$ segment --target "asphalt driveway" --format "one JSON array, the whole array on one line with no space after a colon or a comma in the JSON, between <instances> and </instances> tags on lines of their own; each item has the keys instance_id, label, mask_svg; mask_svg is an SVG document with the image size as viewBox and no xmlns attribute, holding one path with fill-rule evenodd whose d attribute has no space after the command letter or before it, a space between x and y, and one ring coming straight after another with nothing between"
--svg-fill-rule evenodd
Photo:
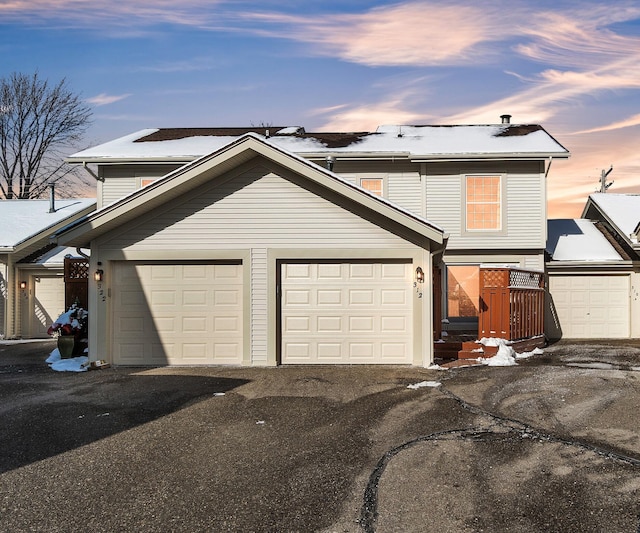
<instances>
[{"instance_id":1,"label":"asphalt driveway","mask_svg":"<svg viewBox=\"0 0 640 533\"><path fill-rule=\"evenodd\" d=\"M52 372L43 361L53 346L51 342L0 346L0 532L51 531L426 532L640 532L640 343L559 343L514 367L476 367L443 371L404 367L337 367L106 369L77 374ZM433 386L406 388L424 381Z\"/></svg>"}]
</instances>

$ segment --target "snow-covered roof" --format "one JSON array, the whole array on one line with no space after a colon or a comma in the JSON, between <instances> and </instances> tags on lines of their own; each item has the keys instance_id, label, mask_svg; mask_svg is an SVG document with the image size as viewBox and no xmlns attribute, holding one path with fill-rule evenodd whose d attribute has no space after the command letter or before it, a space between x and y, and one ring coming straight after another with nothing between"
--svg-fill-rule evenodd
<instances>
[{"instance_id":1,"label":"snow-covered roof","mask_svg":"<svg viewBox=\"0 0 640 533\"><path fill-rule=\"evenodd\" d=\"M590 195L590 199L598 206L600 210L612 223L616 225L624 237L628 239L632 233L636 231L640 222L640 194L595 193Z\"/></svg>"},{"instance_id":2,"label":"snow-covered roof","mask_svg":"<svg viewBox=\"0 0 640 533\"><path fill-rule=\"evenodd\" d=\"M97 200L90 198L55 200L55 212L50 213L50 200L0 200L0 219L2 223L0 227L0 248L10 249L71 217L95 204Z\"/></svg>"},{"instance_id":3,"label":"snow-covered roof","mask_svg":"<svg viewBox=\"0 0 640 533\"><path fill-rule=\"evenodd\" d=\"M620 261L624 260L598 228L593 221L585 219L549 219L548 224L548 237L546 250L553 261L575 261L598 262Z\"/></svg>"},{"instance_id":4,"label":"snow-covered roof","mask_svg":"<svg viewBox=\"0 0 640 533\"><path fill-rule=\"evenodd\" d=\"M568 157L570 153L539 125L499 124L495 125L415 126L393 125L380 126L375 132L308 133L301 127L263 128L179 128L145 129L71 155L67 160L71 162L105 162L123 160L165 160L189 161L217 150L244 134L251 132L261 134L278 146L291 152L309 156L327 154L354 156L396 155L418 160L426 159L485 157L517 157L521 158Z\"/></svg>"}]
</instances>

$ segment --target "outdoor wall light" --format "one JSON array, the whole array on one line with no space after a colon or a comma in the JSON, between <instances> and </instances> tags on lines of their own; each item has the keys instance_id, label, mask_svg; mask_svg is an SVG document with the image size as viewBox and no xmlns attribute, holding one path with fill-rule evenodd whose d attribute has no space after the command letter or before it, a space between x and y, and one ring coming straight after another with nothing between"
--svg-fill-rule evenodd
<instances>
[{"instance_id":1,"label":"outdoor wall light","mask_svg":"<svg viewBox=\"0 0 640 533\"><path fill-rule=\"evenodd\" d=\"M416 270L416 281L419 283L423 283L424 281L424 273L421 267L417 267Z\"/></svg>"},{"instance_id":2,"label":"outdoor wall light","mask_svg":"<svg viewBox=\"0 0 640 533\"><path fill-rule=\"evenodd\" d=\"M94 274L94 279L95 281L100 282L103 280L103 275L104 273L102 269L97 269Z\"/></svg>"},{"instance_id":3,"label":"outdoor wall light","mask_svg":"<svg viewBox=\"0 0 640 533\"><path fill-rule=\"evenodd\" d=\"M20 284L20 289L24 289L23 290L27 288L27 282L25 281L21 281Z\"/></svg>"}]
</instances>

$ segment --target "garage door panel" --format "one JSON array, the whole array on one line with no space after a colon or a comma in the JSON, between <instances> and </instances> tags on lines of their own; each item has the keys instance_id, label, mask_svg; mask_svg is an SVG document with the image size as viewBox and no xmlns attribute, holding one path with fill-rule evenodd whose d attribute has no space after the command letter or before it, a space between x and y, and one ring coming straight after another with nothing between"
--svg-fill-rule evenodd
<instances>
[{"instance_id":1,"label":"garage door panel","mask_svg":"<svg viewBox=\"0 0 640 533\"><path fill-rule=\"evenodd\" d=\"M549 283L555 309L559 319L563 337L568 338L627 338L630 334L630 279L628 275L613 275L585 276L567 275L565 276L551 276Z\"/></svg>"},{"instance_id":2,"label":"garage door panel","mask_svg":"<svg viewBox=\"0 0 640 533\"><path fill-rule=\"evenodd\" d=\"M282 323L281 357L283 363L309 364L314 363L360 363L364 364L387 363L410 363L412 340L412 286L411 269L408 263L365 262L350 263L335 263L283 264L281 269L282 275L282 299L281 303Z\"/></svg>"},{"instance_id":3,"label":"garage door panel","mask_svg":"<svg viewBox=\"0 0 640 533\"><path fill-rule=\"evenodd\" d=\"M119 364L241 364L243 350L242 265L200 264L138 264L131 262L116 262L114 266L114 277L117 281L114 288L113 313L113 339L114 363Z\"/></svg>"}]
</instances>

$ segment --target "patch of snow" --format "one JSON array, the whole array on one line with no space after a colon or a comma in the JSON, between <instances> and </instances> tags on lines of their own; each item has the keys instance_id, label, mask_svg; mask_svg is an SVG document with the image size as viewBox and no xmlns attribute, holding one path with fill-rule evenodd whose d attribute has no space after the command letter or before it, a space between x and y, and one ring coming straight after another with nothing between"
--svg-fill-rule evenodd
<instances>
[{"instance_id":1,"label":"patch of snow","mask_svg":"<svg viewBox=\"0 0 640 533\"><path fill-rule=\"evenodd\" d=\"M516 353L516 359L526 359L531 357L535 355L541 355L545 352L540 348L536 348L532 351L528 352Z\"/></svg>"},{"instance_id":2,"label":"patch of snow","mask_svg":"<svg viewBox=\"0 0 640 533\"><path fill-rule=\"evenodd\" d=\"M506 127L498 125L422 126L392 125L379 127L376 132L363 134L359 140L346 146L328 148L320 139L309 136L279 135L273 136L268 139L281 147L296 153L376 153L403 154L414 156L439 156L459 154L502 154L509 153L534 154L538 153L564 155L568 152L542 129L525 135L500 135ZM195 136L171 140L147 142L134 142L157 131L157 129L146 129L74 154L70 158L81 160L97 158L195 158L212 152L235 140L239 136Z\"/></svg>"},{"instance_id":3,"label":"patch of snow","mask_svg":"<svg viewBox=\"0 0 640 533\"><path fill-rule=\"evenodd\" d=\"M49 200L9 200L0 202L0 218L2 222L0 229L0 246L13 247L35 235L51 227L96 203L96 199L79 198L81 199L56 200L56 209L54 213L49 213L50 204Z\"/></svg>"},{"instance_id":4,"label":"patch of snow","mask_svg":"<svg viewBox=\"0 0 640 533\"><path fill-rule=\"evenodd\" d=\"M622 261L621 257L611 244L598 229L591 220L581 219L550 219L548 223L548 236L546 250L551 256L553 261Z\"/></svg>"},{"instance_id":5,"label":"patch of snow","mask_svg":"<svg viewBox=\"0 0 640 533\"><path fill-rule=\"evenodd\" d=\"M441 382L435 381L424 381L417 383L408 385L407 388L415 390L420 388L429 387L439 387L441 384Z\"/></svg>"},{"instance_id":6,"label":"patch of snow","mask_svg":"<svg viewBox=\"0 0 640 533\"><path fill-rule=\"evenodd\" d=\"M513 341L509 341L505 339L499 338L492 338L494 337L488 338L484 337L476 342L485 346L494 347L498 347L502 345L511 345Z\"/></svg>"},{"instance_id":7,"label":"patch of snow","mask_svg":"<svg viewBox=\"0 0 640 533\"><path fill-rule=\"evenodd\" d=\"M503 339L496 339L503 342L497 344L498 348L497 354L489 358L480 358L479 361L488 366L512 366L517 365L516 360L516 354L513 348ZM491 346L495 346L493 343Z\"/></svg>"},{"instance_id":8,"label":"patch of snow","mask_svg":"<svg viewBox=\"0 0 640 533\"><path fill-rule=\"evenodd\" d=\"M592 193L590 197L622 232L627 238L635 229L640 221L640 195L635 194L597 193Z\"/></svg>"},{"instance_id":9,"label":"patch of snow","mask_svg":"<svg viewBox=\"0 0 640 533\"><path fill-rule=\"evenodd\" d=\"M55 348L46 360L52 370L57 371L83 372L88 370L88 356L82 356L66 359L61 358L58 348Z\"/></svg>"},{"instance_id":10,"label":"patch of snow","mask_svg":"<svg viewBox=\"0 0 640 533\"><path fill-rule=\"evenodd\" d=\"M591 369L610 370L615 370L619 367L608 363L594 362L589 363L568 363L567 366L583 368Z\"/></svg>"}]
</instances>

